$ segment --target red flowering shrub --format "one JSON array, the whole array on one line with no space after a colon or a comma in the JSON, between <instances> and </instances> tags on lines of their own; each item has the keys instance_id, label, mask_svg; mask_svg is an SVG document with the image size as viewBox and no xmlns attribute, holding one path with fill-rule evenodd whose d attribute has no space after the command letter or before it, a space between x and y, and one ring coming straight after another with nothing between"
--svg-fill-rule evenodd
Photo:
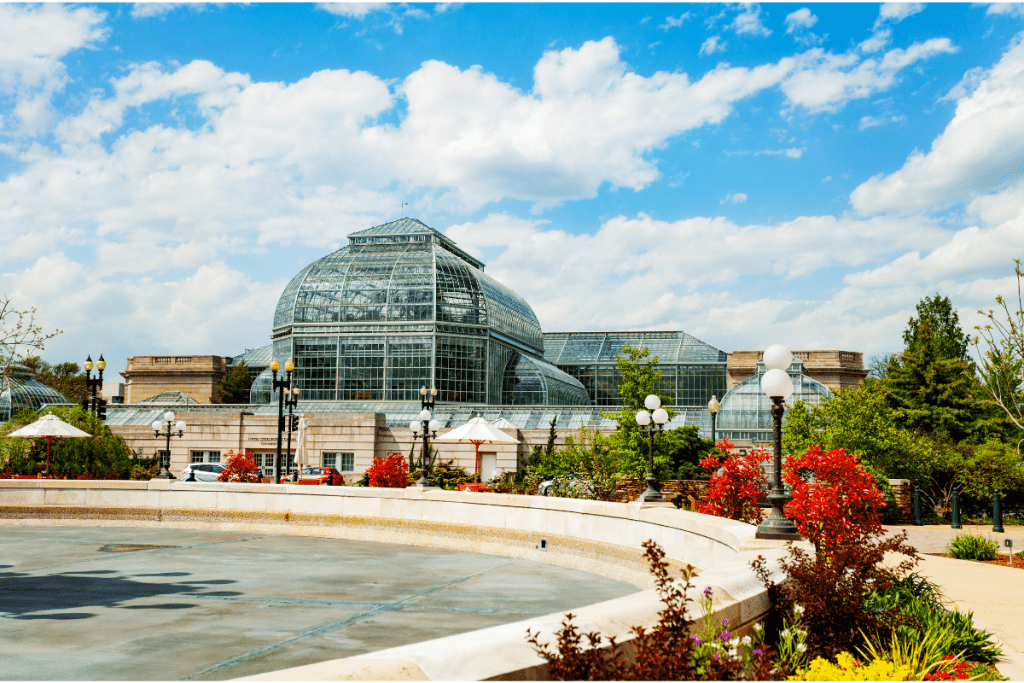
<instances>
[{"instance_id":1,"label":"red flowering shrub","mask_svg":"<svg viewBox=\"0 0 1024 683\"><path fill-rule=\"evenodd\" d=\"M366 472L368 479L369 487L376 487L405 488L408 484L408 465L403 455L396 453L389 453L386 459L374 458L373 464Z\"/></svg>"},{"instance_id":2,"label":"red flowering shrub","mask_svg":"<svg viewBox=\"0 0 1024 683\"><path fill-rule=\"evenodd\" d=\"M229 451L226 455L225 469L220 474L217 480L223 482L246 483L260 483L260 478L254 456L243 452L237 453L233 451Z\"/></svg>"},{"instance_id":3,"label":"red flowering shrub","mask_svg":"<svg viewBox=\"0 0 1024 683\"><path fill-rule=\"evenodd\" d=\"M972 668L970 663L965 661L959 660L956 655L951 654L943 656L943 666L933 672L924 675L923 680L928 681L938 681L969 680L972 678L970 669Z\"/></svg>"},{"instance_id":4,"label":"red flowering shrub","mask_svg":"<svg viewBox=\"0 0 1024 683\"><path fill-rule=\"evenodd\" d=\"M878 536L882 533L881 512L885 504L883 495L876 485L873 475L859 465L857 456L839 448L825 452L818 446L811 446L803 455L788 455L783 468L783 481L790 487L792 499L785 507L786 516L795 522L801 535L813 543L818 553L832 555L836 547Z\"/></svg>"},{"instance_id":5,"label":"red flowering shrub","mask_svg":"<svg viewBox=\"0 0 1024 683\"><path fill-rule=\"evenodd\" d=\"M720 451L720 456L709 456L700 462L701 467L712 473L706 495L698 502L698 511L705 514L725 517L749 523L759 523L764 515L757 503L758 499L768 487L768 480L760 464L768 460L769 454L765 449L757 448L750 450L747 455L729 454L734 445L724 438L715 446Z\"/></svg>"}]
</instances>

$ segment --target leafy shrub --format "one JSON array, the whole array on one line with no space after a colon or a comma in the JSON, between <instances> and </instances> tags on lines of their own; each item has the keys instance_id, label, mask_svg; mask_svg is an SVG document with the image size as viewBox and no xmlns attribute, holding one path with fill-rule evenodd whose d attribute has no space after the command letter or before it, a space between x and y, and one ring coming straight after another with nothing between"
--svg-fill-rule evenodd
<instances>
[{"instance_id":1,"label":"leafy shrub","mask_svg":"<svg viewBox=\"0 0 1024 683\"><path fill-rule=\"evenodd\" d=\"M998 549L998 545L995 541L971 534L963 534L955 537L949 548L949 555L955 559L988 561L996 559Z\"/></svg>"},{"instance_id":2,"label":"leafy shrub","mask_svg":"<svg viewBox=\"0 0 1024 683\"><path fill-rule=\"evenodd\" d=\"M838 447L826 452L818 446L811 446L803 454L787 456L783 472L783 479L791 488L792 499L785 507L785 514L795 522L801 535L813 543L818 553L833 554L837 548L881 534L880 513L884 504L884 498L876 485L874 476L858 464L858 456Z\"/></svg>"},{"instance_id":3,"label":"leafy shrub","mask_svg":"<svg viewBox=\"0 0 1024 683\"><path fill-rule=\"evenodd\" d=\"M710 588L704 594L704 628L699 635L689 635L694 624L686 615L687 593L692 587L693 566L687 566L682 572L682 583L669 575L664 552L655 542L648 540L643 545L655 579L656 589L664 605L657 624L649 631L641 627L633 626L635 656L627 659L614 638L604 638L597 632L582 634L572 622L574 615L568 613L556 638L556 652L538 641L540 635L527 630L527 640L549 664L548 675L554 680L767 680L781 678L786 672L772 663L771 652L761 643L761 629L755 628L755 638L738 638L728 631L728 621L712 625Z\"/></svg>"},{"instance_id":4,"label":"leafy shrub","mask_svg":"<svg viewBox=\"0 0 1024 683\"><path fill-rule=\"evenodd\" d=\"M155 474L150 467L148 468L141 465L134 465L131 470L130 475L130 480L147 480L152 478Z\"/></svg>"},{"instance_id":5,"label":"leafy shrub","mask_svg":"<svg viewBox=\"0 0 1024 683\"><path fill-rule=\"evenodd\" d=\"M260 476L253 455L242 452L229 451L226 455L225 469L218 476L217 481L241 483L260 483Z\"/></svg>"},{"instance_id":6,"label":"leafy shrub","mask_svg":"<svg viewBox=\"0 0 1024 683\"><path fill-rule=\"evenodd\" d=\"M492 489L497 493L515 493L522 489L522 482L517 472L503 471L487 482L487 486Z\"/></svg>"},{"instance_id":7,"label":"leafy shrub","mask_svg":"<svg viewBox=\"0 0 1024 683\"><path fill-rule=\"evenodd\" d=\"M887 538L862 536L832 549L832 553L808 553L798 546L790 546L789 555L780 562L789 579L781 584L772 584L766 562L761 556L751 564L768 591L776 615L788 615L799 604L805 608L803 620L807 633L808 656L830 659L864 641L865 637L887 637L891 631L890 614L868 609L868 603L876 586L884 585L904 576L917 562L915 549L906 544L906 532ZM909 558L897 564L885 565L883 561L887 553L903 554ZM773 619L777 629L778 616Z\"/></svg>"},{"instance_id":8,"label":"leafy shrub","mask_svg":"<svg viewBox=\"0 0 1024 683\"><path fill-rule=\"evenodd\" d=\"M371 466L366 472L369 487L375 487L404 488L408 486L408 465L403 455L398 453L390 453L383 459L375 457Z\"/></svg>"},{"instance_id":9,"label":"leafy shrub","mask_svg":"<svg viewBox=\"0 0 1024 683\"><path fill-rule=\"evenodd\" d=\"M768 461L768 451L760 448L751 449L747 455L731 454L732 443L723 438L716 446L719 456L710 456L701 461L701 467L712 474L705 495L698 503L698 511L704 514L725 517L748 523L756 523L762 521L763 513L757 503L758 499L768 487L768 482L760 463Z\"/></svg>"}]
</instances>

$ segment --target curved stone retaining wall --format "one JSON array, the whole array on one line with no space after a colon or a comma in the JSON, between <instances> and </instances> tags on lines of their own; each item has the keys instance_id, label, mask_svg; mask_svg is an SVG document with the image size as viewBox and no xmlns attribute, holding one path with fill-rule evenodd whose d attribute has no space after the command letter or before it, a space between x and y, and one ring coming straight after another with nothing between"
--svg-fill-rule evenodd
<instances>
[{"instance_id":1,"label":"curved stone retaining wall","mask_svg":"<svg viewBox=\"0 0 1024 683\"><path fill-rule=\"evenodd\" d=\"M576 610L583 630L597 629L627 643L631 626L655 624L660 605L651 583L641 544L650 539L662 546L673 565L692 564L700 570L694 593L712 585L718 618L728 618L735 634L761 618L768 608L766 591L751 573L748 563L760 553L774 560L783 552L779 542L754 541L754 526L661 505L627 504L529 496L472 493L437 490L203 483L104 481L0 480L0 524L146 526L245 530L354 539L443 548L530 559L601 575L646 589L634 595ZM545 665L523 638L527 628L553 634L563 617L558 614L437 640L268 674L267 678L306 679L349 678L388 680L399 678L461 680L544 677Z\"/></svg>"}]
</instances>

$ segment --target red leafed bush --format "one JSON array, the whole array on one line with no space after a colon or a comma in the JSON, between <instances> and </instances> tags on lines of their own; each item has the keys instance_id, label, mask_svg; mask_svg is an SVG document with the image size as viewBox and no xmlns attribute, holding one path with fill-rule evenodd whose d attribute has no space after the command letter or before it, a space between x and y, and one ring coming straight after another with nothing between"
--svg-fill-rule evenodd
<instances>
[{"instance_id":1,"label":"red leafed bush","mask_svg":"<svg viewBox=\"0 0 1024 683\"><path fill-rule=\"evenodd\" d=\"M405 488L408 484L408 465L403 455L396 453L389 453L386 459L375 458L370 468L366 471L369 487L375 487Z\"/></svg>"},{"instance_id":2,"label":"red leafed bush","mask_svg":"<svg viewBox=\"0 0 1024 683\"><path fill-rule=\"evenodd\" d=\"M706 457L699 465L712 474L706 494L698 503L698 509L701 513L729 518L749 523L759 523L764 515L756 502L767 488L768 482L761 464L769 459L768 451L761 448L751 449L746 455L729 454L734 444L723 438L716 446L721 455Z\"/></svg>"},{"instance_id":3,"label":"red leafed bush","mask_svg":"<svg viewBox=\"0 0 1024 683\"><path fill-rule=\"evenodd\" d=\"M223 482L246 483L260 483L260 478L254 456L243 452L237 453L233 451L229 451L226 455L225 469L220 474L217 480Z\"/></svg>"},{"instance_id":4,"label":"red leafed bush","mask_svg":"<svg viewBox=\"0 0 1024 683\"><path fill-rule=\"evenodd\" d=\"M882 533L881 514L885 504L883 493L877 488L873 475L860 467L857 456L839 448L825 452L818 446L811 446L803 455L788 455L783 468L783 479L791 489L792 500L785 507L786 516L795 522L801 535L811 541L819 553L832 555L836 547L878 536Z\"/></svg>"}]
</instances>

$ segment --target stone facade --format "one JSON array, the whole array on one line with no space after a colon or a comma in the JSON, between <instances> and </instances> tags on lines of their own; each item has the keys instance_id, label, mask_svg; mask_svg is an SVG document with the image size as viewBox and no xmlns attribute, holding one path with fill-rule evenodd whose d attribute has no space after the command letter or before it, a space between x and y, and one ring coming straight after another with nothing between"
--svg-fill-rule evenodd
<instances>
[{"instance_id":1,"label":"stone facade","mask_svg":"<svg viewBox=\"0 0 1024 683\"><path fill-rule=\"evenodd\" d=\"M124 403L129 404L135 403L166 391L179 391L189 396L199 403L213 403L219 381L226 375L228 357L203 355L201 356L135 356L128 359L126 370L120 374L125 378Z\"/></svg>"},{"instance_id":2,"label":"stone facade","mask_svg":"<svg viewBox=\"0 0 1024 683\"><path fill-rule=\"evenodd\" d=\"M793 358L802 362L804 367L804 374L823 384L831 390L854 388L862 385L868 373L863 364L863 354L859 352L831 350L827 351L793 351ZM727 355L727 380L729 389L755 374L757 364L761 359L764 351L735 351Z\"/></svg>"},{"instance_id":3,"label":"stone facade","mask_svg":"<svg viewBox=\"0 0 1024 683\"><path fill-rule=\"evenodd\" d=\"M225 462L229 451L254 454L267 477L272 470L270 454L277 454L277 415L254 415L246 411L226 412L190 412L186 407L174 407L175 421L182 420L187 425L182 437L172 436L170 440L170 471L177 476L190 461ZM374 457L383 458L393 451L408 456L415 443L409 428L391 428L386 425L384 415L379 413L307 413L296 413L306 421L304 465L322 465L327 453L352 455L351 469L342 467L343 457L336 455L336 467L351 481L359 478L371 466ZM534 445L545 446L548 438L548 429L517 430L505 432L522 441L520 445L480 445L480 456L494 455L494 472L516 471L519 453L528 454ZM147 458L167 449L166 437L155 437L151 426L109 424L112 433L122 437L133 451ZM438 443L434 446L439 460L454 459L456 465L473 474L477 466L475 448L472 443ZM562 446L571 432L560 430L555 444ZM287 434L282 434L282 470L287 452ZM298 433L292 433L291 454L296 452ZM443 428L436 434L440 437L452 430ZM415 439L417 456L422 441Z\"/></svg>"}]
</instances>

